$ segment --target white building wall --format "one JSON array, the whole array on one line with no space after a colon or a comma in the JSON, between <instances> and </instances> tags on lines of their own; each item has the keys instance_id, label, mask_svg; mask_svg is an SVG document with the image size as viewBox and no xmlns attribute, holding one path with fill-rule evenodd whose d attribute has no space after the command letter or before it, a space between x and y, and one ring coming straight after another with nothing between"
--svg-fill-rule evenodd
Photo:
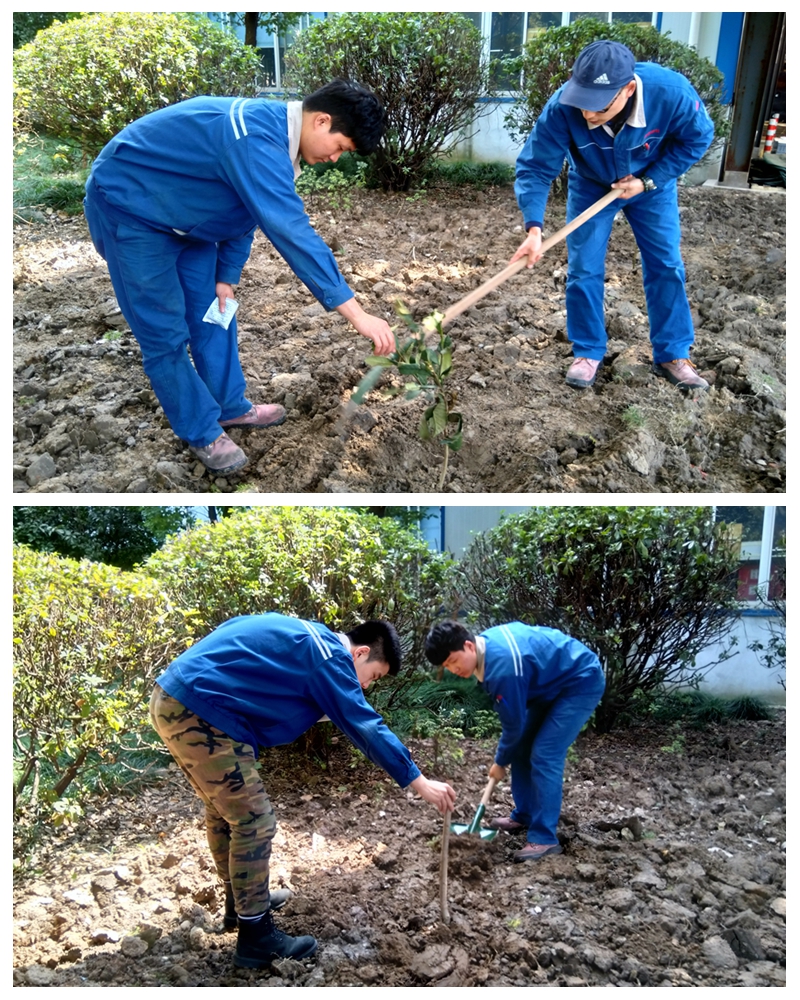
<instances>
[{"instance_id":1,"label":"white building wall","mask_svg":"<svg viewBox=\"0 0 800 1000\"><path fill-rule=\"evenodd\" d=\"M757 641L766 647L778 621L776 617L746 614L739 617L731 634L738 640L733 656L712 668L702 682L700 689L706 693L725 699L732 699L745 695L762 700L767 704L786 706L786 692L779 680L785 680L785 670L767 669L756 652L747 648ZM701 670L719 659L725 648L725 643L708 647L698 656L697 667Z\"/></svg>"}]
</instances>

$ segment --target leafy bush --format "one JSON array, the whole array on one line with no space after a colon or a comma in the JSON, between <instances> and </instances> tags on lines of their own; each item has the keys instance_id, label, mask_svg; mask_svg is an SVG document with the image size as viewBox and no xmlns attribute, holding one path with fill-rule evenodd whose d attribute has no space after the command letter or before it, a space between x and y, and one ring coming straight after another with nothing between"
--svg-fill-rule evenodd
<instances>
[{"instance_id":1,"label":"leafy bush","mask_svg":"<svg viewBox=\"0 0 800 1000\"><path fill-rule=\"evenodd\" d=\"M75 559L85 558L130 570L162 545L167 537L195 520L190 508L174 506L138 507L71 506L67 507L15 507L13 513L14 541L39 551L52 552ZM114 340L114 336L106 334L104 339Z\"/></svg>"},{"instance_id":2,"label":"leafy bush","mask_svg":"<svg viewBox=\"0 0 800 1000\"><path fill-rule=\"evenodd\" d=\"M598 39L609 39L620 42L629 48L637 61L659 63L684 75L694 87L703 101L714 124L716 141L720 141L730 134L729 110L722 102L723 74L708 60L701 56L690 46L658 32L655 28L617 22L609 24L593 18L586 18L568 26L551 28L536 35L525 45L521 56L507 62L508 73L522 82L515 95L516 103L505 117L505 124L512 137L520 141L527 138L548 99L569 77L573 63L581 50Z\"/></svg>"},{"instance_id":3,"label":"leafy bush","mask_svg":"<svg viewBox=\"0 0 800 1000\"><path fill-rule=\"evenodd\" d=\"M508 186L514 182L515 172L513 165L497 162L488 162L484 163L465 161L449 162L438 159L427 168L425 177L428 189L438 186L470 186L482 191L490 187Z\"/></svg>"},{"instance_id":4,"label":"leafy bush","mask_svg":"<svg viewBox=\"0 0 800 1000\"><path fill-rule=\"evenodd\" d=\"M82 213L86 179L89 171L77 162L72 149L58 144L57 140L22 132L15 132L14 138L13 197L14 208L50 207L65 211L71 215Z\"/></svg>"},{"instance_id":5,"label":"leafy bush","mask_svg":"<svg viewBox=\"0 0 800 1000\"><path fill-rule=\"evenodd\" d=\"M423 649L425 634L438 612L441 595L447 587L452 563L447 555L433 553L417 535L400 527L394 521L341 508L289 507L259 507L229 516L217 523L199 526L172 539L144 565L159 580L176 605L199 611L207 631L232 616L272 611L320 620L337 629L347 629L366 619L383 617L395 623L412 664L424 662Z\"/></svg>"},{"instance_id":6,"label":"leafy bush","mask_svg":"<svg viewBox=\"0 0 800 1000\"><path fill-rule=\"evenodd\" d=\"M92 766L99 769L122 757L133 742L126 737L146 725L145 707L154 677L191 642L191 617L173 609L152 579L88 561L79 562L14 546L14 742L16 803L30 819L47 812L54 824L77 816Z\"/></svg>"},{"instance_id":7,"label":"leafy bush","mask_svg":"<svg viewBox=\"0 0 800 1000\"><path fill-rule=\"evenodd\" d=\"M710 507L563 507L537 508L507 519L494 529L476 537L459 566L454 606L466 607L482 628L512 619L554 627L582 641L598 654L606 675L606 692L595 714L598 731L608 731L637 697L670 686L699 680L694 661L700 650L724 638L731 628L736 600L732 576L738 564L738 550L727 541L725 524L714 524Z\"/></svg>"},{"instance_id":8,"label":"leafy bush","mask_svg":"<svg viewBox=\"0 0 800 1000\"><path fill-rule=\"evenodd\" d=\"M352 206L352 192L357 189L362 189L366 186L365 177L367 169L367 160L354 154L343 154L339 162L304 165L295 185L297 191L309 205L319 196L330 210L337 212L342 210L349 211Z\"/></svg>"},{"instance_id":9,"label":"leafy bush","mask_svg":"<svg viewBox=\"0 0 800 1000\"><path fill-rule=\"evenodd\" d=\"M13 44L14 50L33 40L38 32L48 27L56 20L60 21L73 19L84 16L80 13L74 12L69 13L41 12L32 13L28 12L13 12Z\"/></svg>"},{"instance_id":10,"label":"leafy bush","mask_svg":"<svg viewBox=\"0 0 800 1000\"><path fill-rule=\"evenodd\" d=\"M306 95L336 77L348 78L372 89L378 95L387 111L387 132L372 160L375 178L385 190L405 191L420 178L435 156L445 152L489 107L478 102L489 90L489 76L483 57L480 30L459 13L343 13L314 23L302 33L287 55L287 80Z\"/></svg>"},{"instance_id":11,"label":"leafy bush","mask_svg":"<svg viewBox=\"0 0 800 1000\"><path fill-rule=\"evenodd\" d=\"M73 144L93 156L128 123L161 107L204 94L224 95L255 94L260 64L256 50L243 46L234 36L202 16L184 14L119 12L88 16L62 23L56 22L14 53L14 120Z\"/></svg>"}]
</instances>

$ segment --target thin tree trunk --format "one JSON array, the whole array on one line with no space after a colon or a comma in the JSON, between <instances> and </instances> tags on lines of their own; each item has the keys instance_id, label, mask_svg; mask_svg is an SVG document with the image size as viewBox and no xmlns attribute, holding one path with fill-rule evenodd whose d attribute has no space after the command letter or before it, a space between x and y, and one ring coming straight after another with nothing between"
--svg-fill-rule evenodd
<instances>
[{"instance_id":1,"label":"thin tree trunk","mask_svg":"<svg viewBox=\"0 0 800 1000\"><path fill-rule=\"evenodd\" d=\"M53 791L59 799L71 782L73 781L85 760L88 753L88 749L83 749L76 760L69 766L54 787Z\"/></svg>"},{"instance_id":2,"label":"thin tree trunk","mask_svg":"<svg viewBox=\"0 0 800 1000\"><path fill-rule=\"evenodd\" d=\"M257 31L259 18L259 12L244 14L245 36L245 44L254 47L256 46Z\"/></svg>"}]
</instances>

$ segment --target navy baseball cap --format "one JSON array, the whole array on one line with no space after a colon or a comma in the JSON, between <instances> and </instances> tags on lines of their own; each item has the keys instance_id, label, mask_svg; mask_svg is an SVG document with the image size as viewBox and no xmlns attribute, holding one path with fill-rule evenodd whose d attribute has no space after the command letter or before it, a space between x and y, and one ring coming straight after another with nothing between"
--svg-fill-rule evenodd
<instances>
[{"instance_id":1,"label":"navy baseball cap","mask_svg":"<svg viewBox=\"0 0 800 1000\"><path fill-rule=\"evenodd\" d=\"M558 102L589 111L600 111L608 106L622 87L633 80L635 60L631 51L621 43L607 40L598 40L582 50L575 61L570 79L563 88Z\"/></svg>"}]
</instances>

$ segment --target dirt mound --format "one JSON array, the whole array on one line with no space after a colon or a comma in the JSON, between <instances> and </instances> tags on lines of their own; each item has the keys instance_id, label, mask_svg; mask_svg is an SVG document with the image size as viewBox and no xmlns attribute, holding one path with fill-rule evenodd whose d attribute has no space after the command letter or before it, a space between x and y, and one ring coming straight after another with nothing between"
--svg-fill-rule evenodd
<instances>
[{"instance_id":1,"label":"dirt mound","mask_svg":"<svg viewBox=\"0 0 800 1000\"><path fill-rule=\"evenodd\" d=\"M262 754L262 771L279 819L270 882L296 893L276 918L281 930L315 934L320 944L315 959L277 962L261 973L233 969L234 934L221 931L223 896L206 848L200 804L174 766L157 787L104 801L75 831L51 835L37 849L15 888L14 983L21 986L302 986L785 986L785 713L774 721L742 722L704 731L667 727L580 738L568 764L559 834L565 853L536 862L512 863L523 838L504 834L489 842L468 836L450 837L449 927L440 921L438 869L442 822L434 810L339 745L323 771L284 748ZM430 742L419 741L411 749L426 774L449 778L458 791L457 819L471 819L483 789L494 746L465 740L463 761L433 764ZM488 815L507 815L511 793L501 784Z\"/></svg>"},{"instance_id":2,"label":"dirt mound","mask_svg":"<svg viewBox=\"0 0 800 1000\"><path fill-rule=\"evenodd\" d=\"M607 264L606 302L610 349L595 389L577 393L563 383L570 352L565 333L566 248L556 246L533 271L519 274L451 324L455 348L452 379L464 417L465 445L449 464L446 492L783 492L785 488L785 192L693 188L680 191L687 284L697 331L694 361L714 385L710 392L684 395L653 375L639 259L631 231L622 217L614 229ZM424 403L371 394L360 409L346 406L363 373L367 344L337 314L326 314L260 234L238 291L242 361L254 402L282 402L290 413L286 425L269 431L233 431L251 459L239 474L215 480L172 433L143 373L138 347L118 310L105 266L92 249L82 219L15 228L15 492L23 492L289 492L429 492L436 488L442 450L416 436ZM309 205L318 232L336 249L341 268L367 310L391 317L393 300L401 297L419 318L453 303L504 267L522 237L513 191L509 188L482 193L433 191L412 198L361 191L350 209L333 214ZM554 198L548 222L552 232L563 223L563 209Z\"/></svg>"}]
</instances>

